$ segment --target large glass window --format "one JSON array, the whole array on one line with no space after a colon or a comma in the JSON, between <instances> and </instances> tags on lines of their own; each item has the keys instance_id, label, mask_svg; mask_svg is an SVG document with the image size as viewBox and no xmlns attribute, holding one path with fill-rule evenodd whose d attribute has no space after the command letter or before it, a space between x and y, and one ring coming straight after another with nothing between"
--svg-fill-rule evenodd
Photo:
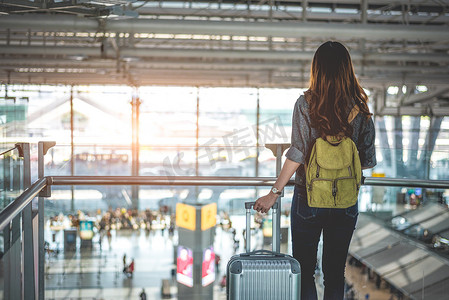
<instances>
[{"instance_id":1,"label":"large glass window","mask_svg":"<svg viewBox=\"0 0 449 300\"><path fill-rule=\"evenodd\" d=\"M32 142L32 172L34 181L37 173L37 140L55 140L58 144L51 149L45 159L45 175L72 175L71 150L70 97L73 96L74 128L74 175L131 175L132 155L132 99L138 97L140 101L139 161L140 165L139 174L150 176L174 175L241 176L275 176L275 156L264 145L272 143L290 143L292 112L297 99L303 93L303 89L175 87L149 87L132 88L124 86L55 86L17 85L0 88L0 132L4 149L18 141ZM449 117L375 116L377 157L378 165L372 170L364 171L366 176L381 176L401 178L449 179ZM196 198L203 202L212 201L224 201L236 193L224 189L220 192L209 188L158 188L140 187L139 204L143 207L156 207L161 203ZM131 187L93 187L89 190L78 186L74 192L74 200L84 199L79 205L88 207L85 190L93 192L91 202L103 207L114 206L130 206ZM388 189L363 187L360 200L362 210L379 209L389 209L396 206L398 200L403 198L403 191L397 187ZM71 190L54 186L54 205L66 208L72 196ZM251 187L247 192L242 190L242 199L253 199L267 191ZM199 126L197 141L197 117ZM260 140L257 150L257 136Z\"/></svg>"},{"instance_id":2,"label":"large glass window","mask_svg":"<svg viewBox=\"0 0 449 300\"><path fill-rule=\"evenodd\" d=\"M292 117L294 106L299 96L303 93L303 89L260 89L260 126L259 132L260 134L260 145L282 143L290 144L291 140L292 121ZM259 176L276 176L276 160L271 150L269 150L265 147L261 147L259 157ZM283 160L285 160L285 156L283 156Z\"/></svg>"},{"instance_id":3,"label":"large glass window","mask_svg":"<svg viewBox=\"0 0 449 300\"><path fill-rule=\"evenodd\" d=\"M256 117L257 89L225 88L201 88L199 92L199 152L200 172L202 175L221 176L254 176L255 172L256 142Z\"/></svg>"},{"instance_id":4,"label":"large glass window","mask_svg":"<svg viewBox=\"0 0 449 300\"><path fill-rule=\"evenodd\" d=\"M195 175L195 164L196 158L195 154L196 136L196 112L197 88L173 87L143 87L139 89L139 96L141 101L140 110L140 175Z\"/></svg>"}]
</instances>

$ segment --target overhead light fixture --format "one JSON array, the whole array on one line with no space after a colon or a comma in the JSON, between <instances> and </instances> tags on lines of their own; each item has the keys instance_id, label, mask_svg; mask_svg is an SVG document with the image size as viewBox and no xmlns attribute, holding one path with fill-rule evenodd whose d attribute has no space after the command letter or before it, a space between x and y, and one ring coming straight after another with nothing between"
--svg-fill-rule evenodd
<instances>
[{"instance_id":1,"label":"overhead light fixture","mask_svg":"<svg viewBox=\"0 0 449 300\"><path fill-rule=\"evenodd\" d=\"M139 57L131 56L122 56L121 59L126 62L135 62L140 61L140 58Z\"/></svg>"},{"instance_id":2,"label":"overhead light fixture","mask_svg":"<svg viewBox=\"0 0 449 300\"><path fill-rule=\"evenodd\" d=\"M83 54L77 54L73 55L68 55L67 57L70 59L78 61L82 61L87 59L88 57L87 55Z\"/></svg>"}]
</instances>

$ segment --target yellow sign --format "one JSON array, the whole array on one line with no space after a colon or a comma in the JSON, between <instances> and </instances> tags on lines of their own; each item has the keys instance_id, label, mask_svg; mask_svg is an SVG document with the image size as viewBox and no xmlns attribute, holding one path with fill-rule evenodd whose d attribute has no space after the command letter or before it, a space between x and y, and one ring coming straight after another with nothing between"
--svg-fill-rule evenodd
<instances>
[{"instance_id":1,"label":"yellow sign","mask_svg":"<svg viewBox=\"0 0 449 300\"><path fill-rule=\"evenodd\" d=\"M385 173L378 173L372 172L372 177L385 177Z\"/></svg>"},{"instance_id":2,"label":"yellow sign","mask_svg":"<svg viewBox=\"0 0 449 300\"><path fill-rule=\"evenodd\" d=\"M177 203L176 208L176 225L180 227L188 229L193 231L195 230L196 220L196 210L194 206L192 206L180 203Z\"/></svg>"},{"instance_id":3,"label":"yellow sign","mask_svg":"<svg viewBox=\"0 0 449 300\"><path fill-rule=\"evenodd\" d=\"M203 231L215 226L216 225L216 221L217 207L216 203L211 203L213 204L206 205L201 208L201 230Z\"/></svg>"}]
</instances>

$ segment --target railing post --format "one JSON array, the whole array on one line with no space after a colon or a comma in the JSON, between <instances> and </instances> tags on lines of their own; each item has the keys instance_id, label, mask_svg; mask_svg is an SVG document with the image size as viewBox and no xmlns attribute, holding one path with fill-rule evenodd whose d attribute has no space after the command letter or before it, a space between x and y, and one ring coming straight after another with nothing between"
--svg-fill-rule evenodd
<instances>
[{"instance_id":1,"label":"railing post","mask_svg":"<svg viewBox=\"0 0 449 300\"><path fill-rule=\"evenodd\" d=\"M4 276L4 299L11 299L10 292L11 277L9 275L10 273L11 275L11 257L10 252L11 244L10 237L11 233L10 224L3 229L4 247L4 254L2 258L4 262L4 274L8 274L8 275L9 276Z\"/></svg>"},{"instance_id":2,"label":"railing post","mask_svg":"<svg viewBox=\"0 0 449 300\"><path fill-rule=\"evenodd\" d=\"M44 233L44 197L51 197L51 191L49 185L39 193L38 202L38 300L44 300L45 296L45 270ZM50 148L57 144L54 142L38 142L38 178L44 178L44 156Z\"/></svg>"},{"instance_id":3,"label":"railing post","mask_svg":"<svg viewBox=\"0 0 449 300\"><path fill-rule=\"evenodd\" d=\"M285 150L290 147L290 143L280 143L276 144L265 144L266 148L270 149L276 158L276 177L278 177L282 168L282 156ZM276 215L276 220L273 220L273 222L277 222L277 224L281 225L281 215L282 211L281 200L284 194L284 191L282 191L282 194L278 196L277 200L279 212ZM275 243L275 247L274 251L279 252L280 252L281 231L279 229L279 233L275 236L273 236L273 243Z\"/></svg>"},{"instance_id":4,"label":"railing post","mask_svg":"<svg viewBox=\"0 0 449 300\"><path fill-rule=\"evenodd\" d=\"M39 195L38 200L38 299L43 300L45 297L45 273L44 275L45 269L44 234L44 198ZM43 143L39 141L38 146L38 178L44 178L44 164Z\"/></svg>"},{"instance_id":5,"label":"railing post","mask_svg":"<svg viewBox=\"0 0 449 300\"><path fill-rule=\"evenodd\" d=\"M141 102L136 93L133 97L131 102L132 108L132 159L131 172L133 176L139 176L139 159L140 151L139 130L140 106ZM139 186L131 186L131 200L132 204L131 205L133 209L139 209Z\"/></svg>"},{"instance_id":6,"label":"railing post","mask_svg":"<svg viewBox=\"0 0 449 300\"><path fill-rule=\"evenodd\" d=\"M23 266L22 283L24 299L26 300L31 299L35 299L35 273L34 254L33 235L32 212L32 201L22 210L23 249L24 250L23 257ZM23 158L23 168L24 190L29 188L31 184L30 149L30 143L17 143L16 146L19 151L19 156Z\"/></svg>"},{"instance_id":7,"label":"railing post","mask_svg":"<svg viewBox=\"0 0 449 300\"><path fill-rule=\"evenodd\" d=\"M22 275L22 255L21 232L21 214L18 214L4 230L5 248L5 253L8 253L5 258L8 273L4 273L8 279L5 283L7 291L5 291L5 299L22 299L23 294L22 291L22 284L23 280ZM13 180L10 188L19 190L21 186L20 181L20 168L13 164L12 168L14 170L11 175ZM24 157L21 155L21 149L18 148L20 157Z\"/></svg>"},{"instance_id":8,"label":"railing post","mask_svg":"<svg viewBox=\"0 0 449 300\"><path fill-rule=\"evenodd\" d=\"M10 293L11 277L9 276L11 272L11 259L10 255L11 241L11 224L8 224L3 230L3 242L4 254L2 258L4 267L3 274L8 274L8 276L3 276L4 278L3 299L10 299ZM3 184L3 190L10 190L9 169L10 171L9 156L4 156L8 158L6 160L4 157L3 166L3 171L2 169L4 179L1 183ZM2 152L1 155L5 154L14 149L10 149L9 151ZM4 205L6 206L6 193L5 198L1 200L5 201Z\"/></svg>"},{"instance_id":9,"label":"railing post","mask_svg":"<svg viewBox=\"0 0 449 300\"><path fill-rule=\"evenodd\" d=\"M22 247L20 239L21 231L20 233L21 221L21 215L19 214L11 221L11 236L10 259L10 271L9 275L11 279L10 280L10 299L22 299L22 274L21 269L22 251Z\"/></svg>"},{"instance_id":10,"label":"railing post","mask_svg":"<svg viewBox=\"0 0 449 300\"><path fill-rule=\"evenodd\" d=\"M39 142L38 145L38 178L43 178L44 176L44 157L47 153L48 150L54 146L55 146L56 142L52 141L46 141L44 142ZM39 193L39 197L51 197L51 189L48 185Z\"/></svg>"}]
</instances>

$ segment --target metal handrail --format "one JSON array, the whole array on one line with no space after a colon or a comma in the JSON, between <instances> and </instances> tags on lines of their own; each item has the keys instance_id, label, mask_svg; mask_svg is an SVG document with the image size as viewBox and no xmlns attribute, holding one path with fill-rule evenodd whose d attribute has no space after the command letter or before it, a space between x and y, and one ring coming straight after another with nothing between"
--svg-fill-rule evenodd
<instances>
[{"instance_id":1,"label":"metal handrail","mask_svg":"<svg viewBox=\"0 0 449 300\"><path fill-rule=\"evenodd\" d=\"M445 189L449 189L449 180L430 180L418 179L396 178L374 177L367 177L364 181L364 185L373 186L378 186L401 187L425 188Z\"/></svg>"},{"instance_id":2,"label":"metal handrail","mask_svg":"<svg viewBox=\"0 0 449 300\"><path fill-rule=\"evenodd\" d=\"M10 149L6 150L5 151L0 153L0 156L5 154L18 148L17 147L17 146L14 147Z\"/></svg>"},{"instance_id":3,"label":"metal handrail","mask_svg":"<svg viewBox=\"0 0 449 300\"><path fill-rule=\"evenodd\" d=\"M276 177L230 177L208 176L49 176L38 180L5 208L0 213L0 231L18 214L22 211L24 207L48 185L159 185L192 186L271 186L276 181ZM449 180L427 180L369 177L365 179L364 185L381 186L389 186L431 188L449 189ZM290 180L287 185L294 185L294 181Z\"/></svg>"},{"instance_id":4,"label":"metal handrail","mask_svg":"<svg viewBox=\"0 0 449 300\"><path fill-rule=\"evenodd\" d=\"M48 185L172 185L229 186L269 186L273 185L277 178L275 177L231 177L209 176L48 176ZM426 180L418 179L396 178L368 177L364 181L364 185L375 186L419 187L422 188L428 188L449 189L449 180ZM290 179L286 185L290 186L296 183Z\"/></svg>"},{"instance_id":5,"label":"metal handrail","mask_svg":"<svg viewBox=\"0 0 449 300\"><path fill-rule=\"evenodd\" d=\"M49 176L48 179L49 185L157 185L202 186L272 186L277 179L273 177L231 177L209 176ZM291 180L290 185L295 184Z\"/></svg>"},{"instance_id":6,"label":"metal handrail","mask_svg":"<svg viewBox=\"0 0 449 300\"><path fill-rule=\"evenodd\" d=\"M3 230L13 220L15 216L22 212L22 211L39 193L43 188L47 186L47 178L42 178L38 180L13 201L0 212L0 230Z\"/></svg>"}]
</instances>

